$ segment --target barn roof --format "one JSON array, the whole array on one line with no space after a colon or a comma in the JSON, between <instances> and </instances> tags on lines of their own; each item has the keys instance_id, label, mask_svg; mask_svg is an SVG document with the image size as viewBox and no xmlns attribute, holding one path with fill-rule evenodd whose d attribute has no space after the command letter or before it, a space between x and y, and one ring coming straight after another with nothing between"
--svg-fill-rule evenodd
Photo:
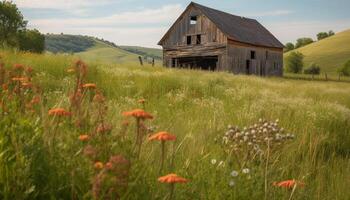
<instances>
[{"instance_id":1,"label":"barn roof","mask_svg":"<svg viewBox=\"0 0 350 200\"><path fill-rule=\"evenodd\" d=\"M214 9L192 2L189 6L192 5L197 8L215 24L229 39L244 43L246 43L261 46L281 48L285 46L275 37L263 26L256 20L234 15ZM161 43L165 38L167 34L166 34L159 43Z\"/></svg>"}]
</instances>

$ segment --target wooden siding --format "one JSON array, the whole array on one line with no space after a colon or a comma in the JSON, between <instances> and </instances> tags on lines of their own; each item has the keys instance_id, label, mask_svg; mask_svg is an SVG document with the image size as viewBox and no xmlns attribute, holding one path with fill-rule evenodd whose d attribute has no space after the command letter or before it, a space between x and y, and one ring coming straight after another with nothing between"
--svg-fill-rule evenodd
<instances>
[{"instance_id":1,"label":"wooden siding","mask_svg":"<svg viewBox=\"0 0 350 200\"><path fill-rule=\"evenodd\" d=\"M214 23L213 23L197 9L192 6L185 12L183 14L167 34L162 44L163 48L167 49L167 48L175 46L187 46L187 36L192 36L192 45L196 45L196 36L201 34L201 43L206 45L211 44L215 45L220 44L227 44L227 37L218 29ZM194 26L190 24L190 16L197 16L197 22Z\"/></svg>"},{"instance_id":2,"label":"wooden siding","mask_svg":"<svg viewBox=\"0 0 350 200\"><path fill-rule=\"evenodd\" d=\"M247 61L251 62L250 63L249 74L253 74L257 75L266 76L273 75L278 76L282 76L283 72L283 50L274 48L262 47L251 45L241 44L234 41L228 40L227 54L228 56L227 61L227 65L224 71L229 71L238 74L247 74ZM253 50L255 53L255 59L251 59L251 53Z\"/></svg>"}]
</instances>

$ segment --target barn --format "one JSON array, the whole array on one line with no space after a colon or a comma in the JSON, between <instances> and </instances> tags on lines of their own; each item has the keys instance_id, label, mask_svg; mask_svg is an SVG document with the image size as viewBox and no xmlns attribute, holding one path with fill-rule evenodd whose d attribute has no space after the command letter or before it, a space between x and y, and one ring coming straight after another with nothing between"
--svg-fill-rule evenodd
<instances>
[{"instance_id":1,"label":"barn","mask_svg":"<svg viewBox=\"0 0 350 200\"><path fill-rule=\"evenodd\" d=\"M283 51L284 45L256 20L234 15L191 2L185 10L157 44L163 47L163 65L167 67L197 69L217 71L225 71L237 74L241 74L265 76L283 76Z\"/></svg>"}]
</instances>

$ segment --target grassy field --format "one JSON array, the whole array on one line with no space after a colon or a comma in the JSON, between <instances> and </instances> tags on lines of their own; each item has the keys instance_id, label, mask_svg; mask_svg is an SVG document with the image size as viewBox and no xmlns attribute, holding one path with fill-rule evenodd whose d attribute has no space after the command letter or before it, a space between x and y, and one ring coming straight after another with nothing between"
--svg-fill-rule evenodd
<instances>
[{"instance_id":1,"label":"grassy field","mask_svg":"<svg viewBox=\"0 0 350 200\"><path fill-rule=\"evenodd\" d=\"M32 83L41 88L17 90L17 85L9 80L10 86L1 88L2 105L0 123L0 199L109 199L113 194L115 199L170 199L169 185L157 181L158 177L171 173L175 173L189 180L186 184L176 184L173 199L208 199L212 200L233 199L292 199L347 200L350 195L348 187L350 183L350 88L348 83L302 81L277 78L261 78L249 76L237 76L221 73L167 69L159 67L141 67L130 64L119 65L88 63L87 76L79 76L85 69L73 74L67 72L76 58L70 56L21 54L0 51L1 60L9 70L16 62L34 68ZM272 130L276 119L292 139L284 143L269 137L262 142L259 157L252 157L250 144L244 140L232 141L227 134L229 125L238 126L251 138L256 127L262 126ZM160 131L167 131L177 136L176 141L166 141L164 168L160 170L161 156L161 143L147 140L148 135ZM136 127L134 119L123 116L123 112L142 107L154 116L154 120L147 120ZM83 83L96 83L98 90L76 91L77 76L81 78ZM71 111L71 116L56 117L48 115L48 110L59 107ZM145 134L140 155L134 152L136 130ZM299 184L290 189L278 187L273 183L294 178ZM40 100L34 105L26 106L25 102L39 94ZM87 134L91 140L80 141L78 136ZM260 118L273 122L265 126ZM144 105L137 101L143 98L147 101ZM82 98L79 104L72 97ZM106 101L101 96L97 91L101 91Z\"/></svg>"},{"instance_id":2,"label":"grassy field","mask_svg":"<svg viewBox=\"0 0 350 200\"><path fill-rule=\"evenodd\" d=\"M315 63L320 66L323 73L336 74L338 68L345 64L346 61L350 60L350 44L350 30L346 30L348 31L340 32L333 36L314 43L301 48L296 50L302 53L305 57L305 67L308 67L311 63Z\"/></svg>"}]
</instances>

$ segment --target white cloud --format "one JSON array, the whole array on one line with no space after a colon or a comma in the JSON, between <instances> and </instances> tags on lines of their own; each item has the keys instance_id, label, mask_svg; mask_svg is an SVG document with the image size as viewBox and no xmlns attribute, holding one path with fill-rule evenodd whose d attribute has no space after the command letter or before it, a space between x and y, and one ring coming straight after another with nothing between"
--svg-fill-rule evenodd
<instances>
[{"instance_id":1,"label":"white cloud","mask_svg":"<svg viewBox=\"0 0 350 200\"><path fill-rule=\"evenodd\" d=\"M60 33L88 35L100 37L114 42L117 44L140 45L150 47L157 47L157 43L169 27L176 19L180 15L184 8L178 4L168 5L155 9L148 9L124 12L106 17L90 18L76 18L62 19L58 18L50 19L37 19L29 20L29 28L36 28L45 33Z\"/></svg>"},{"instance_id":2,"label":"white cloud","mask_svg":"<svg viewBox=\"0 0 350 200\"><path fill-rule=\"evenodd\" d=\"M296 39L302 37L310 37L316 40L316 34L320 32L331 30L338 32L343 31L349 29L350 25L350 19L344 19L346 20L324 21L297 21L283 22L264 24L280 41L284 43L289 42L295 42Z\"/></svg>"},{"instance_id":3,"label":"white cloud","mask_svg":"<svg viewBox=\"0 0 350 200\"><path fill-rule=\"evenodd\" d=\"M13 2L17 4L20 8L39 8L60 9L68 9L84 7L88 7L96 5L106 4L112 2L112 0L13 0Z\"/></svg>"},{"instance_id":4,"label":"white cloud","mask_svg":"<svg viewBox=\"0 0 350 200\"><path fill-rule=\"evenodd\" d=\"M275 10L273 11L263 12L256 14L252 14L250 15L248 14L249 17L260 17L273 16L277 16L288 15L294 13L294 11L288 10Z\"/></svg>"}]
</instances>

